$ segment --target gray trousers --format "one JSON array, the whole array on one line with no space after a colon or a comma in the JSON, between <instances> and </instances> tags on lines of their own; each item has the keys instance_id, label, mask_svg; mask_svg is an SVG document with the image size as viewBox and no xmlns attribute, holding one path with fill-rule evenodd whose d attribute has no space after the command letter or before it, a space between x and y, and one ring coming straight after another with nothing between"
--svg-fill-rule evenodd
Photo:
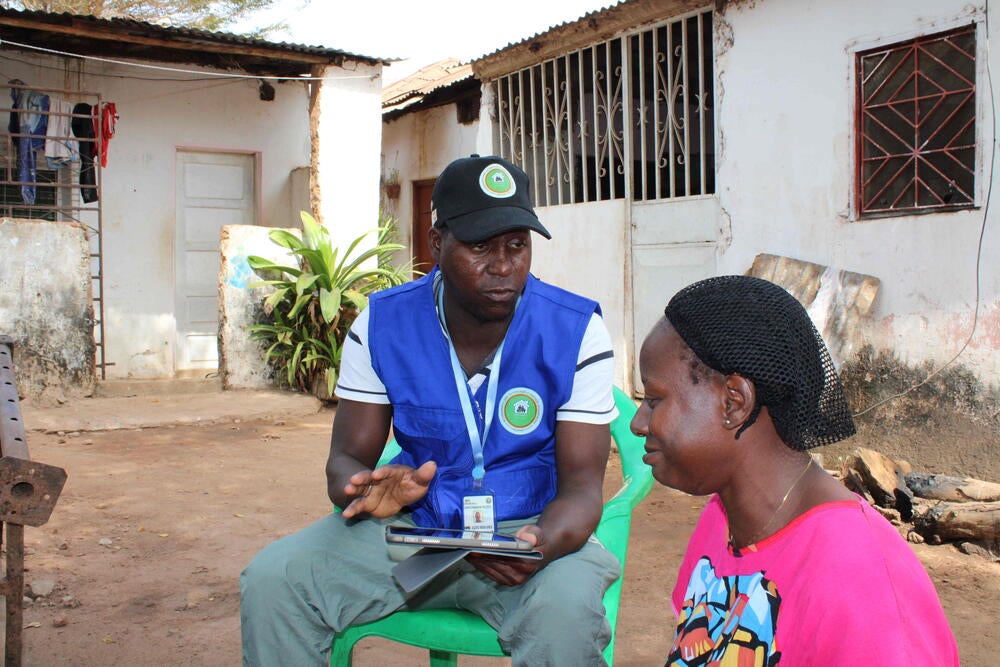
<instances>
[{"instance_id":1,"label":"gray trousers","mask_svg":"<svg viewBox=\"0 0 1000 667\"><path fill-rule=\"evenodd\" d=\"M603 593L621 573L617 559L593 538L577 552L555 560L518 587L500 586L462 561L408 598L390 574L400 555L391 554L384 541L384 525L409 519L403 515L384 520L369 519L345 521L340 514L330 514L313 524L262 549L241 575L241 622L244 665L258 667L328 665L332 636L348 626L374 621L400 609L458 608L475 612L497 630L501 645L511 654L513 665L586 667L606 665L601 654L611 637L602 602ZM526 522L503 523L499 528L510 533Z\"/></svg>"}]
</instances>

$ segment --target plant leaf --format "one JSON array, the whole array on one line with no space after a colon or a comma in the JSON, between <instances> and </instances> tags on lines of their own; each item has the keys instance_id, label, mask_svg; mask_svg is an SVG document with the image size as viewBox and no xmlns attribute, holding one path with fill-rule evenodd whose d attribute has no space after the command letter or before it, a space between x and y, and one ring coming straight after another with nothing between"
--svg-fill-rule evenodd
<instances>
[{"instance_id":1,"label":"plant leaf","mask_svg":"<svg viewBox=\"0 0 1000 667\"><path fill-rule=\"evenodd\" d=\"M280 265L269 259L257 256L247 256L248 265L263 278L269 278L269 276L261 275L262 271L267 272L274 271L294 276L298 276L301 272L300 268L284 265Z\"/></svg>"},{"instance_id":2,"label":"plant leaf","mask_svg":"<svg viewBox=\"0 0 1000 667\"><path fill-rule=\"evenodd\" d=\"M323 243L324 237L329 238L328 231L319 224L312 215L305 211L300 211L300 217L303 227L305 243L309 249L318 249Z\"/></svg>"},{"instance_id":3,"label":"plant leaf","mask_svg":"<svg viewBox=\"0 0 1000 667\"><path fill-rule=\"evenodd\" d=\"M331 290L320 288L319 293L319 299L322 317L327 324L331 323L338 315L342 299L342 293L340 289Z\"/></svg>"},{"instance_id":4,"label":"plant leaf","mask_svg":"<svg viewBox=\"0 0 1000 667\"><path fill-rule=\"evenodd\" d=\"M338 373L337 368L331 367L325 370L327 389L327 395L333 398L334 390L338 377Z\"/></svg>"},{"instance_id":5,"label":"plant leaf","mask_svg":"<svg viewBox=\"0 0 1000 667\"><path fill-rule=\"evenodd\" d=\"M298 296L294 304L288 313L288 317L294 319L302 309L309 301L313 297L309 292Z\"/></svg>"},{"instance_id":6,"label":"plant leaf","mask_svg":"<svg viewBox=\"0 0 1000 667\"><path fill-rule=\"evenodd\" d=\"M290 250L295 251L300 249L304 246L302 239L287 230L281 229L274 229L269 234L269 238L275 243Z\"/></svg>"},{"instance_id":7,"label":"plant leaf","mask_svg":"<svg viewBox=\"0 0 1000 667\"><path fill-rule=\"evenodd\" d=\"M302 296L306 291L310 289L315 282L319 279L318 275L311 273L307 273L303 272L298 278L295 285L295 290L297 295Z\"/></svg>"},{"instance_id":8,"label":"plant leaf","mask_svg":"<svg viewBox=\"0 0 1000 667\"><path fill-rule=\"evenodd\" d=\"M368 301L368 297L360 291L355 289L346 289L343 293L343 298L354 306L359 311L363 310L367 307Z\"/></svg>"}]
</instances>

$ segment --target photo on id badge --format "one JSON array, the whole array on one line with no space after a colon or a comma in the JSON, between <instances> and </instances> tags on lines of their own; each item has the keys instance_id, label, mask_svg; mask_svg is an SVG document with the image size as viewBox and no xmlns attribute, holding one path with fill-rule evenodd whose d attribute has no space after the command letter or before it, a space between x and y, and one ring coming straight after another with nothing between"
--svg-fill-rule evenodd
<instances>
[{"instance_id":1,"label":"photo on id badge","mask_svg":"<svg viewBox=\"0 0 1000 667\"><path fill-rule=\"evenodd\" d=\"M467 531L494 532L496 530L493 493L490 493L480 489L471 492L463 497L463 528Z\"/></svg>"}]
</instances>

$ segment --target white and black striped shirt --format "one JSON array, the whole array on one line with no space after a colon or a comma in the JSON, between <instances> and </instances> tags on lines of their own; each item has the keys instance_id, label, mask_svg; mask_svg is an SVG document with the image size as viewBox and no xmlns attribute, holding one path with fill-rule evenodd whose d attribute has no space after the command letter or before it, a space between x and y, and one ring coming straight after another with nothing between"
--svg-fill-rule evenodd
<instances>
[{"instance_id":1,"label":"white and black striped shirt","mask_svg":"<svg viewBox=\"0 0 1000 667\"><path fill-rule=\"evenodd\" d=\"M613 350L610 337L602 318L595 312L589 323L582 340L570 399L557 409L556 420L598 424L610 423L617 415L612 392L614 368ZM340 374L335 392L338 398L368 403L389 404L386 388L372 366L368 341L369 318L367 309L359 314L348 334L342 353ZM488 377L493 361L492 357L467 380L474 394Z\"/></svg>"}]
</instances>

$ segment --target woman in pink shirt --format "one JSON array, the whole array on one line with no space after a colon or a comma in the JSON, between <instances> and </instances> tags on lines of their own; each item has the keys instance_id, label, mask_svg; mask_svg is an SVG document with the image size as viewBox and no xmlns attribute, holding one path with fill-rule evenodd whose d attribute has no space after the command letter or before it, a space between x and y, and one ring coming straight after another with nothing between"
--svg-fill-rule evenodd
<instances>
[{"instance_id":1,"label":"woman in pink shirt","mask_svg":"<svg viewBox=\"0 0 1000 667\"><path fill-rule=\"evenodd\" d=\"M642 346L640 362L645 398L631 425L634 432L646 438L646 460L659 483L696 495L712 495L688 544L671 599L679 623L666 665L813 666L959 665L958 650L932 583L907 543L884 518L815 463L806 450L853 436L854 424L829 353L802 306L780 286L749 276L725 276L694 283L674 296Z\"/></svg>"}]
</instances>

